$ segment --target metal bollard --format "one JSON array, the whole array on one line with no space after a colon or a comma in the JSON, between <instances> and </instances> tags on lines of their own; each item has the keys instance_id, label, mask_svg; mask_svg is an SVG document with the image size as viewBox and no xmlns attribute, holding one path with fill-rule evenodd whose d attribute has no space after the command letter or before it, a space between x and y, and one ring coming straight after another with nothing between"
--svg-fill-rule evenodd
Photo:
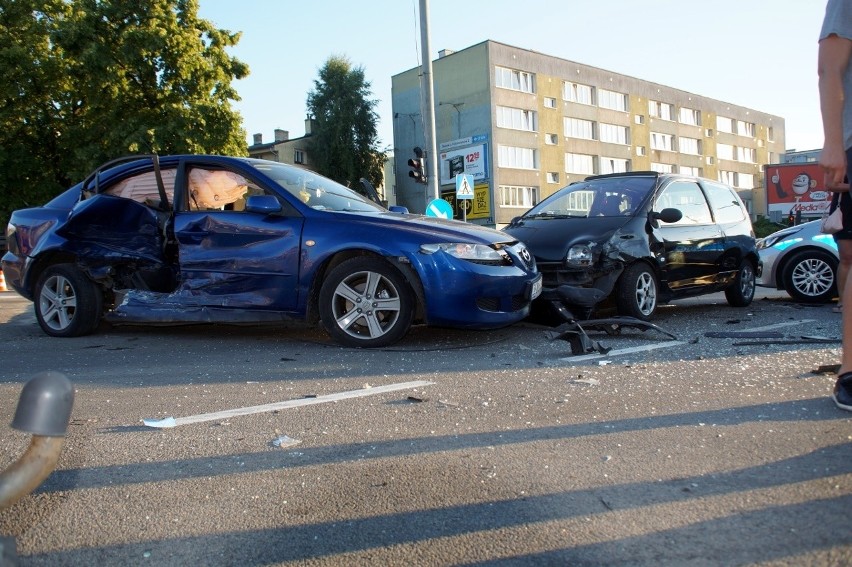
<instances>
[{"instance_id":1,"label":"metal bollard","mask_svg":"<svg viewBox=\"0 0 852 567\"><path fill-rule=\"evenodd\" d=\"M55 468L59 458L73 407L74 395L73 386L66 376L58 372L48 371L36 375L25 384L20 396L15 415L11 425L15 429L33 434L30 446L19 459L0 474L0 509L10 506L39 486Z\"/></svg>"}]
</instances>

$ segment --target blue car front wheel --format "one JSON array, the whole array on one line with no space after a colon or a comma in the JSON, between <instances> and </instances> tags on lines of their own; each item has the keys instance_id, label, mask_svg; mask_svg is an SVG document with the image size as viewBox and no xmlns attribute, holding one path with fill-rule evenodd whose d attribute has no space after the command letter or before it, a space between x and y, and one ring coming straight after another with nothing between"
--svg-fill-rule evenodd
<instances>
[{"instance_id":1,"label":"blue car front wheel","mask_svg":"<svg viewBox=\"0 0 852 567\"><path fill-rule=\"evenodd\" d=\"M322 285L319 298L319 311L324 327L337 342L349 347L383 347L399 341L409 330L413 317L413 295L403 276L392 266L380 258L356 257L342 263L330 271Z\"/></svg>"}]
</instances>

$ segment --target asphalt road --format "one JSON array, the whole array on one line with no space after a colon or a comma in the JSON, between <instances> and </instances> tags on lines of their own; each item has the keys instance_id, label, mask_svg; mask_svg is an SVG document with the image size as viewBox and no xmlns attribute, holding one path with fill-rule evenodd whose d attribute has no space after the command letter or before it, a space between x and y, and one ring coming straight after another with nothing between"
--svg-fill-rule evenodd
<instances>
[{"instance_id":1,"label":"asphalt road","mask_svg":"<svg viewBox=\"0 0 852 567\"><path fill-rule=\"evenodd\" d=\"M574 356L569 341L550 339L543 327L526 324L489 332L418 328L393 348L367 351L341 348L316 329L267 327L106 328L81 339L52 339L40 332L29 305L13 293L0 293L0 469L10 465L26 448L30 437L9 427L23 383L43 369L64 372L75 384L76 396L70 427L57 470L33 493L0 513L0 535L14 538L20 565L850 565L852 556L852 414L836 409L829 397L835 376L823 368L839 362L840 317L827 306L798 305L779 293L763 290L749 309L729 308L720 294L663 306L655 322L668 333L623 328L619 334L589 333L599 350ZM151 428L141 421L173 418L175 428Z\"/></svg>"}]
</instances>

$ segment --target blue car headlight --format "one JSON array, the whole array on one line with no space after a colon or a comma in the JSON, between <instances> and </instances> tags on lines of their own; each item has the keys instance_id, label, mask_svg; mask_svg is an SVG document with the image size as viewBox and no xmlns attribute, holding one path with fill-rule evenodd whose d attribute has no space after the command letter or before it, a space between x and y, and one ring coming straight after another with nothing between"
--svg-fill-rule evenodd
<instances>
[{"instance_id":1,"label":"blue car headlight","mask_svg":"<svg viewBox=\"0 0 852 567\"><path fill-rule=\"evenodd\" d=\"M428 254L433 254L439 251L442 251L453 257L478 263L497 264L503 264L511 261L510 257L504 251L495 249L487 245L482 244L464 243L434 243L420 245L421 252Z\"/></svg>"}]
</instances>

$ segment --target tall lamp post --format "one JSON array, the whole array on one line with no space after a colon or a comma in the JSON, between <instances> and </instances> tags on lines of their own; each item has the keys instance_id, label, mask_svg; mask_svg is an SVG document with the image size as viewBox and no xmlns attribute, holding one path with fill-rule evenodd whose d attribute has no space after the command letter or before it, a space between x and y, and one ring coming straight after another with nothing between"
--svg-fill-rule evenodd
<instances>
[{"instance_id":1,"label":"tall lamp post","mask_svg":"<svg viewBox=\"0 0 852 567\"><path fill-rule=\"evenodd\" d=\"M425 205L439 197L438 161L434 107L434 92L430 43L429 34L429 7L428 0L420 0L420 17L421 39L423 59L422 67L423 85L422 90L424 94L423 109L426 148L428 153L426 158L427 178Z\"/></svg>"}]
</instances>

